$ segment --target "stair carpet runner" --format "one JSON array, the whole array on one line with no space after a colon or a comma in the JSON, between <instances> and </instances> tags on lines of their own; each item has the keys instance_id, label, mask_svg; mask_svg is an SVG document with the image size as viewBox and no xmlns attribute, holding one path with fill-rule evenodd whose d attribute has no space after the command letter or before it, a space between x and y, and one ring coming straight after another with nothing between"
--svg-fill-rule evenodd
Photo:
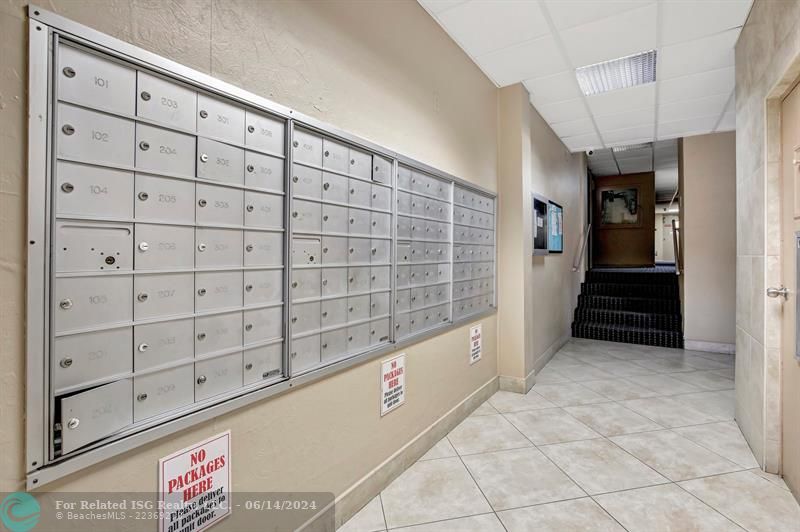
<instances>
[{"instance_id":1,"label":"stair carpet runner","mask_svg":"<svg viewBox=\"0 0 800 532\"><path fill-rule=\"evenodd\" d=\"M679 286L674 268L659 266L654 268L614 269L593 269L588 272L580 294L572 325L572 337L675 348L683 348L682 321L680 311Z\"/></svg>"}]
</instances>

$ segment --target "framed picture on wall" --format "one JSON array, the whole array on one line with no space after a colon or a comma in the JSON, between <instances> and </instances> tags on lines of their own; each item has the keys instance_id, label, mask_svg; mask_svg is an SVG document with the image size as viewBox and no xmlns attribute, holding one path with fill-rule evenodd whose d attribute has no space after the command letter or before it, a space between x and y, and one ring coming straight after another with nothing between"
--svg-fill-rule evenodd
<instances>
[{"instance_id":1,"label":"framed picture on wall","mask_svg":"<svg viewBox=\"0 0 800 532\"><path fill-rule=\"evenodd\" d=\"M601 211L600 216L602 225L606 226L637 227L641 225L641 220L639 204L639 189L636 187L621 187L617 188L607 188L600 190L601 200Z\"/></svg>"},{"instance_id":2,"label":"framed picture on wall","mask_svg":"<svg viewBox=\"0 0 800 532\"><path fill-rule=\"evenodd\" d=\"M532 202L533 230L533 255L547 255L549 252L549 200L545 197L537 194L533 194Z\"/></svg>"},{"instance_id":3,"label":"framed picture on wall","mask_svg":"<svg viewBox=\"0 0 800 532\"><path fill-rule=\"evenodd\" d=\"M548 210L549 224L548 235L548 247L549 253L563 253L563 248L564 244L563 239L563 210L562 206L552 201L549 201Z\"/></svg>"}]
</instances>

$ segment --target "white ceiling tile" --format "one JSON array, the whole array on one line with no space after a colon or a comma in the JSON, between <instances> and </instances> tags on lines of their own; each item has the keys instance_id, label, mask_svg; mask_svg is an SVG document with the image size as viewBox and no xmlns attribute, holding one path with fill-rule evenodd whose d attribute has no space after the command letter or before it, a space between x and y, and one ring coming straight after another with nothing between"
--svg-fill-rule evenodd
<instances>
[{"instance_id":1,"label":"white ceiling tile","mask_svg":"<svg viewBox=\"0 0 800 532\"><path fill-rule=\"evenodd\" d=\"M654 126L642 126L611 131L603 132L602 137L607 146L629 144L635 144L643 142L649 142L653 140Z\"/></svg>"},{"instance_id":2,"label":"white ceiling tile","mask_svg":"<svg viewBox=\"0 0 800 532\"><path fill-rule=\"evenodd\" d=\"M550 124L551 127L556 134L560 137L568 137L586 134L594 132L594 126L590 118L583 118L581 119L565 122Z\"/></svg>"},{"instance_id":3,"label":"white ceiling tile","mask_svg":"<svg viewBox=\"0 0 800 532\"><path fill-rule=\"evenodd\" d=\"M602 142L595 132L588 134L569 137L565 137L561 139L570 151L575 152L602 147Z\"/></svg>"},{"instance_id":4,"label":"white ceiling tile","mask_svg":"<svg viewBox=\"0 0 800 532\"><path fill-rule=\"evenodd\" d=\"M555 27L560 30L584 24L614 15L652 3L652 0L633 0L611 1L583 0L545 0L546 7L550 14Z\"/></svg>"},{"instance_id":5,"label":"white ceiling tile","mask_svg":"<svg viewBox=\"0 0 800 532\"><path fill-rule=\"evenodd\" d=\"M549 75L564 71L567 67L552 37L547 36L509 47L474 58L479 66L501 87L516 83L531 78Z\"/></svg>"},{"instance_id":6,"label":"white ceiling tile","mask_svg":"<svg viewBox=\"0 0 800 532\"><path fill-rule=\"evenodd\" d=\"M531 97L531 102L542 117L550 124L574 120L581 118L588 118L589 114L585 107L581 98L572 99L560 102L539 105L535 105Z\"/></svg>"},{"instance_id":7,"label":"white ceiling tile","mask_svg":"<svg viewBox=\"0 0 800 532\"><path fill-rule=\"evenodd\" d=\"M752 0L667 0L662 3L662 16L661 39L662 44L669 44L699 38L743 25L747 17Z\"/></svg>"},{"instance_id":8,"label":"white ceiling tile","mask_svg":"<svg viewBox=\"0 0 800 532\"><path fill-rule=\"evenodd\" d=\"M636 173L652 171L652 159L649 157L638 157L640 158L628 159L618 161L620 171L623 173Z\"/></svg>"},{"instance_id":9,"label":"white ceiling tile","mask_svg":"<svg viewBox=\"0 0 800 532\"><path fill-rule=\"evenodd\" d=\"M438 16L441 24L469 55L475 57L548 34L549 30L547 23L541 12L539 3L531 0L507 2L499 2L491 0L475 0L452 7Z\"/></svg>"},{"instance_id":10,"label":"white ceiling tile","mask_svg":"<svg viewBox=\"0 0 800 532\"><path fill-rule=\"evenodd\" d=\"M668 121L675 121L708 116L714 115L719 116L723 111L729 98L729 94L719 94L714 96L693 100L689 100L671 103L659 106L659 118L661 122Z\"/></svg>"},{"instance_id":11,"label":"white ceiling tile","mask_svg":"<svg viewBox=\"0 0 800 532\"><path fill-rule=\"evenodd\" d=\"M640 126L653 125L655 121L655 106L650 108L628 111L616 114L601 116L596 116L595 120L601 132L633 127Z\"/></svg>"},{"instance_id":12,"label":"white ceiling tile","mask_svg":"<svg viewBox=\"0 0 800 532\"><path fill-rule=\"evenodd\" d=\"M461 4L465 3L468 0L418 0L428 11L434 14L442 13L442 12Z\"/></svg>"},{"instance_id":13,"label":"white ceiling tile","mask_svg":"<svg viewBox=\"0 0 800 532\"><path fill-rule=\"evenodd\" d=\"M634 159L646 157L647 158L653 158L653 153L650 144L647 144L645 147L641 148L630 149L622 150L614 152L615 158L619 161L627 159Z\"/></svg>"},{"instance_id":14,"label":"white ceiling tile","mask_svg":"<svg viewBox=\"0 0 800 532\"><path fill-rule=\"evenodd\" d=\"M712 131L720 116L716 115L669 122L660 122L658 125L658 131L657 135L659 139L680 137L708 133Z\"/></svg>"},{"instance_id":15,"label":"white ceiling tile","mask_svg":"<svg viewBox=\"0 0 800 532\"><path fill-rule=\"evenodd\" d=\"M696 99L721 94L730 94L735 84L735 76L734 67L721 69L662 81L659 84L659 105L686 100Z\"/></svg>"},{"instance_id":16,"label":"white ceiling tile","mask_svg":"<svg viewBox=\"0 0 800 532\"><path fill-rule=\"evenodd\" d=\"M734 65L734 47L740 31L735 29L700 39L664 47L659 51L657 69L657 78L661 80L727 67Z\"/></svg>"},{"instance_id":17,"label":"white ceiling tile","mask_svg":"<svg viewBox=\"0 0 800 532\"><path fill-rule=\"evenodd\" d=\"M726 112L723 116L718 126L715 131L732 131L736 129L736 113L734 111Z\"/></svg>"},{"instance_id":18,"label":"white ceiling tile","mask_svg":"<svg viewBox=\"0 0 800 532\"><path fill-rule=\"evenodd\" d=\"M526 80L524 84L528 90L532 102L537 109L543 105L556 102L560 102L571 99L580 98L581 94L574 71L566 71L555 75Z\"/></svg>"},{"instance_id":19,"label":"white ceiling tile","mask_svg":"<svg viewBox=\"0 0 800 532\"><path fill-rule=\"evenodd\" d=\"M596 116L604 116L622 113L635 109L640 109L651 108L655 106L655 83L651 83L644 85L611 91L595 95L587 96L587 101L592 112Z\"/></svg>"},{"instance_id":20,"label":"white ceiling tile","mask_svg":"<svg viewBox=\"0 0 800 532\"><path fill-rule=\"evenodd\" d=\"M656 30L657 12L656 3L648 5L562 31L561 36L569 57L575 67L579 67L625 56L656 48Z\"/></svg>"},{"instance_id":21,"label":"white ceiling tile","mask_svg":"<svg viewBox=\"0 0 800 532\"><path fill-rule=\"evenodd\" d=\"M614 175L621 175L616 166L612 167L602 167L596 168L592 167L590 168L593 174L598 177Z\"/></svg>"}]
</instances>

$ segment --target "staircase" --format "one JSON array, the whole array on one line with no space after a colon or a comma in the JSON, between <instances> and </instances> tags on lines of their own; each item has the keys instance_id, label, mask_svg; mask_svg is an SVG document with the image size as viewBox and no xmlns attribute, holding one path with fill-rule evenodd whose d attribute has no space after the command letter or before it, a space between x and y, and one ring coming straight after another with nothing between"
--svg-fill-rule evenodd
<instances>
[{"instance_id":1,"label":"staircase","mask_svg":"<svg viewBox=\"0 0 800 532\"><path fill-rule=\"evenodd\" d=\"M678 281L674 266L657 266L653 268L614 269L594 269L589 271L579 296L572 326L572 337L675 348L683 348L682 324Z\"/></svg>"}]
</instances>

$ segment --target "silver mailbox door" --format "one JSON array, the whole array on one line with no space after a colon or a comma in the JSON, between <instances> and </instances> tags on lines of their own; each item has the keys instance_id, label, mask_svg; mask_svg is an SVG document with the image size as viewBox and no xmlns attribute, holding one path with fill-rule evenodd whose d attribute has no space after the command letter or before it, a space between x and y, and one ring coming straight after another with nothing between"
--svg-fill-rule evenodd
<instances>
[{"instance_id":1,"label":"silver mailbox door","mask_svg":"<svg viewBox=\"0 0 800 532\"><path fill-rule=\"evenodd\" d=\"M284 153L285 149L285 120L260 113L247 109L245 115L246 127L245 144L254 148L275 153Z\"/></svg>"},{"instance_id":2,"label":"silver mailbox door","mask_svg":"<svg viewBox=\"0 0 800 532\"><path fill-rule=\"evenodd\" d=\"M251 344L261 342L272 339L281 338L283 335L283 310L281 306L261 309L245 310L243 314L244 326L244 344Z\"/></svg>"},{"instance_id":3,"label":"silver mailbox door","mask_svg":"<svg viewBox=\"0 0 800 532\"><path fill-rule=\"evenodd\" d=\"M366 349L370 343L370 324L368 323L352 326L347 328L348 338L348 342L347 349L348 353L357 353Z\"/></svg>"},{"instance_id":4,"label":"silver mailbox door","mask_svg":"<svg viewBox=\"0 0 800 532\"><path fill-rule=\"evenodd\" d=\"M231 225L242 226L244 219L244 197L242 189L198 183L196 187L196 219L198 224L221 225Z\"/></svg>"},{"instance_id":5,"label":"silver mailbox door","mask_svg":"<svg viewBox=\"0 0 800 532\"><path fill-rule=\"evenodd\" d=\"M348 273L346 267L342 267L338 268L322 268L322 295L325 296L346 295L348 290L347 285Z\"/></svg>"},{"instance_id":6,"label":"silver mailbox door","mask_svg":"<svg viewBox=\"0 0 800 532\"><path fill-rule=\"evenodd\" d=\"M118 431L131 424L133 420L132 403L132 379L124 379L113 383L97 387L91 390L60 399L62 430L62 454L68 454L85 445L103 438Z\"/></svg>"},{"instance_id":7,"label":"silver mailbox door","mask_svg":"<svg viewBox=\"0 0 800 532\"><path fill-rule=\"evenodd\" d=\"M290 353L292 374L297 374L320 364L320 335L314 335L292 340L292 352Z\"/></svg>"},{"instance_id":8,"label":"silver mailbox door","mask_svg":"<svg viewBox=\"0 0 800 532\"><path fill-rule=\"evenodd\" d=\"M373 155L373 161L372 178L374 181L389 185L392 183L392 161L377 155Z\"/></svg>"},{"instance_id":9,"label":"silver mailbox door","mask_svg":"<svg viewBox=\"0 0 800 532\"><path fill-rule=\"evenodd\" d=\"M136 165L138 169L160 173L175 174L183 176L194 176L195 170L195 136L189 135L137 122L136 129Z\"/></svg>"},{"instance_id":10,"label":"silver mailbox door","mask_svg":"<svg viewBox=\"0 0 800 532\"><path fill-rule=\"evenodd\" d=\"M241 266L243 262L243 236L241 230L229 229L218 229L196 228L196 250L195 259L197 267L234 267Z\"/></svg>"},{"instance_id":11,"label":"silver mailbox door","mask_svg":"<svg viewBox=\"0 0 800 532\"><path fill-rule=\"evenodd\" d=\"M200 401L243 386L243 355L240 351L218 357L195 362L195 400Z\"/></svg>"},{"instance_id":12,"label":"silver mailbox door","mask_svg":"<svg viewBox=\"0 0 800 532\"><path fill-rule=\"evenodd\" d=\"M344 172L348 172L349 163L348 156L348 146L328 138L323 138L322 142L323 154L322 164L324 168Z\"/></svg>"},{"instance_id":13,"label":"silver mailbox door","mask_svg":"<svg viewBox=\"0 0 800 532\"><path fill-rule=\"evenodd\" d=\"M60 103L58 110L57 153L59 157L89 162L104 163L129 167L134 166L134 121L120 118Z\"/></svg>"},{"instance_id":14,"label":"silver mailbox door","mask_svg":"<svg viewBox=\"0 0 800 532\"><path fill-rule=\"evenodd\" d=\"M134 281L134 316L136 320L185 314L191 314L194 310L194 274L185 273L137 275Z\"/></svg>"},{"instance_id":15,"label":"silver mailbox door","mask_svg":"<svg viewBox=\"0 0 800 532\"><path fill-rule=\"evenodd\" d=\"M243 337L242 312L233 312L231 313L200 317L195 318L195 351L197 355L210 353L236 347L241 345Z\"/></svg>"},{"instance_id":16,"label":"silver mailbox door","mask_svg":"<svg viewBox=\"0 0 800 532\"><path fill-rule=\"evenodd\" d=\"M383 292L381 293L375 293L371 294L371 300L370 317L382 317L390 313L390 292Z\"/></svg>"},{"instance_id":17,"label":"silver mailbox door","mask_svg":"<svg viewBox=\"0 0 800 532\"><path fill-rule=\"evenodd\" d=\"M186 180L165 178L138 173L135 177L135 197L134 204L136 221L195 223L195 185L192 181ZM131 198L127 198L128 203Z\"/></svg>"},{"instance_id":18,"label":"silver mailbox door","mask_svg":"<svg viewBox=\"0 0 800 532\"><path fill-rule=\"evenodd\" d=\"M321 314L320 301L296 304L292 305L292 313L291 317L292 329L293 334L299 334L316 330L320 328L320 318Z\"/></svg>"},{"instance_id":19,"label":"silver mailbox door","mask_svg":"<svg viewBox=\"0 0 800 532\"><path fill-rule=\"evenodd\" d=\"M322 138L317 135L307 131L296 128L293 133L293 156L294 160L318 166L322 166Z\"/></svg>"},{"instance_id":20,"label":"silver mailbox door","mask_svg":"<svg viewBox=\"0 0 800 532\"><path fill-rule=\"evenodd\" d=\"M314 198L321 198L321 191L322 171L320 170L296 164L294 163L292 173L292 193L296 196L304 196Z\"/></svg>"},{"instance_id":21,"label":"silver mailbox door","mask_svg":"<svg viewBox=\"0 0 800 532\"><path fill-rule=\"evenodd\" d=\"M186 364L180 366L141 376L134 376L134 399L133 403L134 413L134 418L136 422L192 404L194 400L194 364Z\"/></svg>"},{"instance_id":22,"label":"silver mailbox door","mask_svg":"<svg viewBox=\"0 0 800 532\"><path fill-rule=\"evenodd\" d=\"M83 277L57 278L55 284L55 299L54 303L55 327L56 333L88 327L128 322L132 320L132 275L121 276Z\"/></svg>"},{"instance_id":23,"label":"silver mailbox door","mask_svg":"<svg viewBox=\"0 0 800 532\"><path fill-rule=\"evenodd\" d=\"M349 204L353 206L370 208L371 204L371 185L368 181L363 181L359 179L351 178L349 181Z\"/></svg>"},{"instance_id":24,"label":"silver mailbox door","mask_svg":"<svg viewBox=\"0 0 800 532\"><path fill-rule=\"evenodd\" d=\"M200 312L220 309L240 307L243 303L243 275L241 271L225 271L223 272L199 272L195 273L194 285L195 291L194 303L196 311Z\"/></svg>"},{"instance_id":25,"label":"silver mailbox door","mask_svg":"<svg viewBox=\"0 0 800 532\"><path fill-rule=\"evenodd\" d=\"M349 150L349 167L348 172L353 175L369 180L372 180L372 155L364 151L351 147Z\"/></svg>"},{"instance_id":26,"label":"silver mailbox door","mask_svg":"<svg viewBox=\"0 0 800 532\"><path fill-rule=\"evenodd\" d=\"M71 387L90 383L96 380L129 373L133 368L131 351L132 339L132 328L121 328L59 337L55 339L53 358L53 386L56 391Z\"/></svg>"},{"instance_id":27,"label":"silver mailbox door","mask_svg":"<svg viewBox=\"0 0 800 532\"><path fill-rule=\"evenodd\" d=\"M245 151L245 184L246 186L278 191L284 191L285 160L281 158L266 155L250 151Z\"/></svg>"},{"instance_id":28,"label":"silver mailbox door","mask_svg":"<svg viewBox=\"0 0 800 532\"><path fill-rule=\"evenodd\" d=\"M279 265L283 264L283 233L249 231L245 231L244 236L245 241L244 252L244 266L264 266Z\"/></svg>"},{"instance_id":29,"label":"silver mailbox door","mask_svg":"<svg viewBox=\"0 0 800 532\"><path fill-rule=\"evenodd\" d=\"M322 177L322 198L326 200L345 204L348 202L349 194L349 180L347 177L329 172L323 172Z\"/></svg>"},{"instance_id":30,"label":"silver mailbox door","mask_svg":"<svg viewBox=\"0 0 800 532\"><path fill-rule=\"evenodd\" d=\"M240 144L244 144L245 125L245 110L241 108L216 98L211 97L201 93L198 97L198 108L197 129L198 133L227 140Z\"/></svg>"},{"instance_id":31,"label":"silver mailbox door","mask_svg":"<svg viewBox=\"0 0 800 532\"><path fill-rule=\"evenodd\" d=\"M133 189L133 173L104 167L98 167L58 160L56 164L56 210L59 215L74 215L117 218L133 218L133 206L131 200Z\"/></svg>"},{"instance_id":32,"label":"silver mailbox door","mask_svg":"<svg viewBox=\"0 0 800 532\"><path fill-rule=\"evenodd\" d=\"M187 358L192 358L194 354L194 318L185 319L134 326L133 350L134 354L134 370L138 372L161 365Z\"/></svg>"},{"instance_id":33,"label":"silver mailbox door","mask_svg":"<svg viewBox=\"0 0 800 532\"><path fill-rule=\"evenodd\" d=\"M244 273L244 305L254 305L282 301L283 293L283 270L246 270Z\"/></svg>"},{"instance_id":34,"label":"silver mailbox door","mask_svg":"<svg viewBox=\"0 0 800 532\"><path fill-rule=\"evenodd\" d=\"M292 282L291 286L292 300L320 297L321 292L321 270L316 268L307 269L294 269L292 273Z\"/></svg>"},{"instance_id":35,"label":"silver mailbox door","mask_svg":"<svg viewBox=\"0 0 800 532\"><path fill-rule=\"evenodd\" d=\"M274 344L245 350L243 355L244 369L244 384L246 385L263 380L269 380L283 376L283 342Z\"/></svg>"},{"instance_id":36,"label":"silver mailbox door","mask_svg":"<svg viewBox=\"0 0 800 532\"><path fill-rule=\"evenodd\" d=\"M327 204L322 205L322 231L329 233L336 233L347 234L349 226L348 221L348 210L346 207Z\"/></svg>"},{"instance_id":37,"label":"silver mailbox door","mask_svg":"<svg viewBox=\"0 0 800 532\"><path fill-rule=\"evenodd\" d=\"M59 46L58 69L59 75L58 86L59 98L88 106L126 115L133 115L135 105L136 75L134 70L118 63L102 58L97 55L68 46Z\"/></svg>"},{"instance_id":38,"label":"silver mailbox door","mask_svg":"<svg viewBox=\"0 0 800 532\"><path fill-rule=\"evenodd\" d=\"M142 71L137 71L137 115L167 125L190 131L196 131L197 93L193 90Z\"/></svg>"},{"instance_id":39,"label":"silver mailbox door","mask_svg":"<svg viewBox=\"0 0 800 532\"><path fill-rule=\"evenodd\" d=\"M340 358L347 353L347 330L345 328L326 332L321 335L321 361L326 362Z\"/></svg>"},{"instance_id":40,"label":"silver mailbox door","mask_svg":"<svg viewBox=\"0 0 800 532\"><path fill-rule=\"evenodd\" d=\"M197 177L200 178L238 184L242 184L244 180L244 150L240 148L219 142L200 137L197 141Z\"/></svg>"},{"instance_id":41,"label":"silver mailbox door","mask_svg":"<svg viewBox=\"0 0 800 532\"><path fill-rule=\"evenodd\" d=\"M191 227L143 224L137 223L135 227L135 240L136 244L135 257L135 270L176 269L191 269L194 265L195 228Z\"/></svg>"},{"instance_id":42,"label":"silver mailbox door","mask_svg":"<svg viewBox=\"0 0 800 532\"><path fill-rule=\"evenodd\" d=\"M345 324L347 320L348 308L347 298L338 298L336 299L329 299L321 302L321 328L327 328L339 325Z\"/></svg>"},{"instance_id":43,"label":"silver mailbox door","mask_svg":"<svg viewBox=\"0 0 800 532\"><path fill-rule=\"evenodd\" d=\"M371 269L371 282L370 286L371 290L390 290L390 266L373 266Z\"/></svg>"},{"instance_id":44,"label":"silver mailbox door","mask_svg":"<svg viewBox=\"0 0 800 532\"><path fill-rule=\"evenodd\" d=\"M297 200L292 201L292 210L291 215L292 217L293 231L298 232L308 232L317 233L321 231L322 205L316 202Z\"/></svg>"},{"instance_id":45,"label":"silver mailbox door","mask_svg":"<svg viewBox=\"0 0 800 532\"><path fill-rule=\"evenodd\" d=\"M387 211L391 209L391 189L374 183L371 187L371 204L372 208L379 209Z\"/></svg>"},{"instance_id":46,"label":"silver mailbox door","mask_svg":"<svg viewBox=\"0 0 800 532\"><path fill-rule=\"evenodd\" d=\"M324 236L322 239L322 263L327 265L336 264L347 264L348 260L348 239L345 237L336 237Z\"/></svg>"},{"instance_id":47,"label":"silver mailbox door","mask_svg":"<svg viewBox=\"0 0 800 532\"><path fill-rule=\"evenodd\" d=\"M245 191L245 204L244 223L246 227L282 229L284 224L283 215L283 209L284 197L281 195L277 195L262 193L251 191Z\"/></svg>"},{"instance_id":48,"label":"silver mailbox door","mask_svg":"<svg viewBox=\"0 0 800 532\"><path fill-rule=\"evenodd\" d=\"M389 341L390 319L373 320L370 324L370 345L375 345L387 342Z\"/></svg>"}]
</instances>

